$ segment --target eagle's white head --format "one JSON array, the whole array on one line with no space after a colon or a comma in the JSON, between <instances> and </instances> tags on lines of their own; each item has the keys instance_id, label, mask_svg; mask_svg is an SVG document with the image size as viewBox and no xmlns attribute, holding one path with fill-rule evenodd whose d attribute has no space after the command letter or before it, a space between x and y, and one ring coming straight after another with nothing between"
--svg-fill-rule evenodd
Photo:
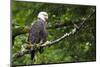
<instances>
[{"instance_id":1,"label":"eagle's white head","mask_svg":"<svg viewBox=\"0 0 100 67\"><path fill-rule=\"evenodd\" d=\"M45 21L48 19L48 15L47 12L43 12L45 11L41 12L38 14L38 18L39 18Z\"/></svg>"}]
</instances>

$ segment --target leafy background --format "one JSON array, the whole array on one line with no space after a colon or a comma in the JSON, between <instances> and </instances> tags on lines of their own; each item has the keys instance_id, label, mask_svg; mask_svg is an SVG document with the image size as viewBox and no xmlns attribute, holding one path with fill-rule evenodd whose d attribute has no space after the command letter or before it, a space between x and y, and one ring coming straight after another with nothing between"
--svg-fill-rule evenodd
<instances>
[{"instance_id":1,"label":"leafy background","mask_svg":"<svg viewBox=\"0 0 100 67\"><path fill-rule=\"evenodd\" d=\"M96 10L96 8L95 6L83 5L85 6L81 5L65 4L60 4L46 3L28 2L15 1L13 0L12 3L12 11L11 9L12 15L12 49L12 55L14 54L21 49L21 45L23 45L26 41L27 43L28 33L20 34L16 35L16 33L18 33L22 31L21 29L28 28L26 27L31 27L32 22L37 19L37 16L40 11L45 11L49 14L48 25L53 27L54 25L59 24L65 23L69 26L63 26L61 27L48 29L48 40L54 40L62 36L64 33L69 32L73 29L73 23L71 22L76 21L74 22L79 23L83 22L81 20L84 16L85 18L93 12L92 9ZM45 47L43 52L41 53L37 53L36 57L36 61L32 63L35 64L48 64L53 63L76 62L91 61L95 61L96 59L96 24L96 18L94 14L92 17L88 19L88 20L84 26L79 32L72 36L68 37L65 39L51 46ZM31 55L27 54L20 58L12 58L16 61L12 61L12 64L19 65L29 65L30 63L30 56ZM79 21L81 22L76 22ZM16 30L17 29L19 30Z\"/></svg>"}]
</instances>

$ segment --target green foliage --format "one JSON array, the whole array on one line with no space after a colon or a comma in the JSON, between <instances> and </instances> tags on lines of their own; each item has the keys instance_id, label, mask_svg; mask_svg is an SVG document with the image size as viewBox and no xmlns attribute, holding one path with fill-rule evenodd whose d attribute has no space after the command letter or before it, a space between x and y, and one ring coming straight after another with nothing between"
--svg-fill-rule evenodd
<instances>
[{"instance_id":1,"label":"green foliage","mask_svg":"<svg viewBox=\"0 0 100 67\"><path fill-rule=\"evenodd\" d=\"M96 20L95 16L92 17L88 20L90 21L87 21L83 28L78 33L73 36L71 36L61 41L60 42L48 47L45 47L43 52L41 53L37 52L36 57L36 61L32 63L34 64L40 64L57 63L70 62L87 61L95 61L96 59L96 43L95 38L96 40L95 31L96 33L95 26L95 22L96 24L95 18ZM69 21L76 21L82 19L84 16L85 18L93 12L91 9L91 8L95 9L95 6L88 6L74 5L58 4L42 3L24 2L13 1L12 4L12 29L15 29L20 27L24 27L31 26L32 21L36 19L37 18L37 14L41 11L47 11L49 15L49 17L48 24L54 26L52 25L59 24L65 22L70 26L71 24L72 26L72 22L66 22ZM48 39L49 40L54 40L60 37L66 32L67 32L71 31L72 27L67 28L67 27L61 27L53 29L48 29L48 34L49 32ZM15 37L14 41L14 45L12 47L12 54L14 54L21 49L21 45L27 42L28 35L27 33L25 34L19 35ZM20 58L15 58L14 57L15 61L11 62L16 65L27 65L31 64L30 61L30 56L31 55L27 54L26 55ZM11 33L13 34L17 31L15 31ZM19 31L21 31L20 29Z\"/></svg>"}]
</instances>

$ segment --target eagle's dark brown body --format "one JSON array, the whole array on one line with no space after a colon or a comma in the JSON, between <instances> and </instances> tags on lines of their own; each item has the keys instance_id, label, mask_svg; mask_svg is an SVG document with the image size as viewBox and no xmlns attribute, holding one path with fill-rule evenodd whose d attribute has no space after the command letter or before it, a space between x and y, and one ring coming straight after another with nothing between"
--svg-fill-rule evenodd
<instances>
[{"instance_id":1,"label":"eagle's dark brown body","mask_svg":"<svg viewBox=\"0 0 100 67\"><path fill-rule=\"evenodd\" d=\"M46 23L46 22L41 19L36 19L38 20L33 23L35 24L33 24L31 29L30 30L28 38L28 42L34 45L35 44L37 44L41 42L44 43L46 41L47 37ZM33 50L35 49L31 50L31 61L33 59L35 54L35 50Z\"/></svg>"}]
</instances>

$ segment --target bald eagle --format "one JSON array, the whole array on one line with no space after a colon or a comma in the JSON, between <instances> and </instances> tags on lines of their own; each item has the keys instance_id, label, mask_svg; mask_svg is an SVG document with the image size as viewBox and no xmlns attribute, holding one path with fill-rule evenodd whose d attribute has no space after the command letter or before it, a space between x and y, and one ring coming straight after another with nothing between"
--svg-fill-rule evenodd
<instances>
[{"instance_id":1,"label":"bald eagle","mask_svg":"<svg viewBox=\"0 0 100 67\"><path fill-rule=\"evenodd\" d=\"M47 33L46 24L47 24L46 20L48 19L48 15L47 12L40 12L37 17L37 19L32 26L32 28L30 30L28 38L28 42L33 45L41 43L42 45L45 41L46 42L47 37ZM32 61L34 58L35 54L35 50L34 49L30 49L31 59Z\"/></svg>"}]
</instances>

